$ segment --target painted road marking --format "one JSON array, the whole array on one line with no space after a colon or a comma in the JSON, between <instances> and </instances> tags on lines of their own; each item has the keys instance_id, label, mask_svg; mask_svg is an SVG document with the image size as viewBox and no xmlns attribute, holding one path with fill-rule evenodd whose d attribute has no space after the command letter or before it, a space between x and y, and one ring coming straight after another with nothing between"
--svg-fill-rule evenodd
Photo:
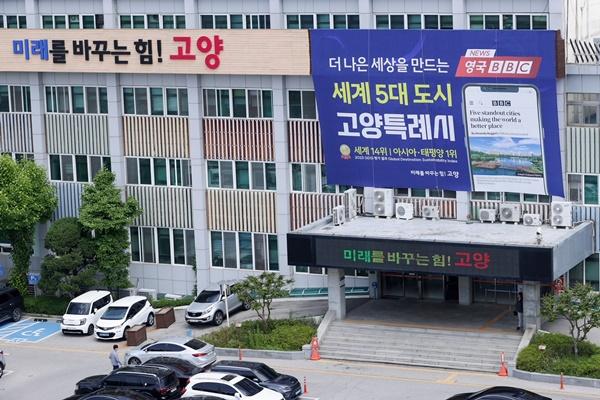
<instances>
[{"instance_id":1,"label":"painted road marking","mask_svg":"<svg viewBox=\"0 0 600 400\"><path fill-rule=\"evenodd\" d=\"M458 375L456 372L451 372L453 373L449 373L447 377L443 379L437 380L436 383L447 384L454 384Z\"/></svg>"},{"instance_id":2,"label":"painted road marking","mask_svg":"<svg viewBox=\"0 0 600 400\"><path fill-rule=\"evenodd\" d=\"M36 322L29 319L10 324L0 329L0 340L15 343L38 343L52 336L60 331L60 324L51 322Z\"/></svg>"}]
</instances>

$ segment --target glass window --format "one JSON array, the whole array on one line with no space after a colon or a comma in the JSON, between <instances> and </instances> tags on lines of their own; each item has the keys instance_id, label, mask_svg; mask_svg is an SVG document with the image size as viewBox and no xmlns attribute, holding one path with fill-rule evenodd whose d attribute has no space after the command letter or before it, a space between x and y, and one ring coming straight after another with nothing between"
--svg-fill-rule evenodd
<instances>
[{"instance_id":1,"label":"glass window","mask_svg":"<svg viewBox=\"0 0 600 400\"><path fill-rule=\"evenodd\" d=\"M236 171L236 189L250 189L249 175L248 166L248 162L242 161L235 161Z\"/></svg>"},{"instance_id":2,"label":"glass window","mask_svg":"<svg viewBox=\"0 0 600 400\"><path fill-rule=\"evenodd\" d=\"M531 19L530 15L517 15L516 18L516 29L527 29L525 30L531 29Z\"/></svg>"},{"instance_id":3,"label":"glass window","mask_svg":"<svg viewBox=\"0 0 600 400\"><path fill-rule=\"evenodd\" d=\"M58 16L54 16L54 28L57 29L66 29L66 17L64 16L60 16L56 15Z\"/></svg>"},{"instance_id":4,"label":"glass window","mask_svg":"<svg viewBox=\"0 0 600 400\"><path fill-rule=\"evenodd\" d=\"M263 90L261 91L262 95L262 117L265 118L272 118L273 116L272 105L272 91L270 90Z\"/></svg>"},{"instance_id":5,"label":"glass window","mask_svg":"<svg viewBox=\"0 0 600 400\"><path fill-rule=\"evenodd\" d=\"M264 164L259 162L251 162L252 182L252 189L257 190L265 190L264 168Z\"/></svg>"},{"instance_id":6,"label":"glass window","mask_svg":"<svg viewBox=\"0 0 600 400\"><path fill-rule=\"evenodd\" d=\"M453 16L451 15L441 15L440 18L440 28L443 29L453 29Z\"/></svg>"},{"instance_id":7,"label":"glass window","mask_svg":"<svg viewBox=\"0 0 600 400\"><path fill-rule=\"evenodd\" d=\"M252 233L246 233L240 232L239 235L240 260L240 269L253 269L252 239Z\"/></svg>"},{"instance_id":8,"label":"glass window","mask_svg":"<svg viewBox=\"0 0 600 400\"><path fill-rule=\"evenodd\" d=\"M123 91L124 113L125 114L135 114L135 105L134 92L133 88L124 88Z\"/></svg>"},{"instance_id":9,"label":"glass window","mask_svg":"<svg viewBox=\"0 0 600 400\"><path fill-rule=\"evenodd\" d=\"M171 262L170 237L169 228L157 228L158 243L159 263L163 263L170 264Z\"/></svg>"},{"instance_id":10,"label":"glass window","mask_svg":"<svg viewBox=\"0 0 600 400\"><path fill-rule=\"evenodd\" d=\"M301 91L288 91L288 102L289 118L293 118L298 119L302 118L302 108Z\"/></svg>"},{"instance_id":11,"label":"glass window","mask_svg":"<svg viewBox=\"0 0 600 400\"><path fill-rule=\"evenodd\" d=\"M169 88L167 88L166 91L167 114L168 115L178 115L178 102L177 89ZM162 102L162 97L161 100Z\"/></svg>"},{"instance_id":12,"label":"glass window","mask_svg":"<svg viewBox=\"0 0 600 400\"><path fill-rule=\"evenodd\" d=\"M330 15L328 14L317 14L316 18L317 20L317 28L320 29L329 29L330 27Z\"/></svg>"},{"instance_id":13,"label":"glass window","mask_svg":"<svg viewBox=\"0 0 600 400\"><path fill-rule=\"evenodd\" d=\"M61 180L61 171L60 160L60 156L56 155L50 155L50 165L51 179L54 180Z\"/></svg>"},{"instance_id":14,"label":"glass window","mask_svg":"<svg viewBox=\"0 0 600 400\"><path fill-rule=\"evenodd\" d=\"M376 29L389 29L390 27L390 16L386 15L376 15L375 18L375 25Z\"/></svg>"},{"instance_id":15,"label":"glass window","mask_svg":"<svg viewBox=\"0 0 600 400\"><path fill-rule=\"evenodd\" d=\"M327 183L326 170L325 164L321 164L321 191L324 193L335 193L336 191L336 186L334 185L328 185Z\"/></svg>"},{"instance_id":16,"label":"glass window","mask_svg":"<svg viewBox=\"0 0 600 400\"><path fill-rule=\"evenodd\" d=\"M219 161L220 171L220 176L221 188L234 188L233 166L231 161Z\"/></svg>"},{"instance_id":17,"label":"glass window","mask_svg":"<svg viewBox=\"0 0 600 400\"><path fill-rule=\"evenodd\" d=\"M243 89L232 89L233 105L233 117L237 117L246 118L246 91Z\"/></svg>"},{"instance_id":18,"label":"glass window","mask_svg":"<svg viewBox=\"0 0 600 400\"><path fill-rule=\"evenodd\" d=\"M359 29L360 27L360 20L359 15L352 14L347 16L347 29Z\"/></svg>"},{"instance_id":19,"label":"glass window","mask_svg":"<svg viewBox=\"0 0 600 400\"><path fill-rule=\"evenodd\" d=\"M236 15L230 15L230 28L233 29L242 29L244 28L243 23L243 16L239 14L234 14Z\"/></svg>"},{"instance_id":20,"label":"glass window","mask_svg":"<svg viewBox=\"0 0 600 400\"><path fill-rule=\"evenodd\" d=\"M159 29L160 27L160 22L159 15L153 14L149 15L147 15L147 28L150 29Z\"/></svg>"},{"instance_id":21,"label":"glass window","mask_svg":"<svg viewBox=\"0 0 600 400\"><path fill-rule=\"evenodd\" d=\"M49 15L45 15L43 16L42 17L42 28L45 29L53 29L54 27L53 20L53 16Z\"/></svg>"},{"instance_id":22,"label":"glass window","mask_svg":"<svg viewBox=\"0 0 600 400\"><path fill-rule=\"evenodd\" d=\"M181 89L177 89L178 97L178 99L179 115L186 116L189 114L188 106L188 102L187 89L185 89L179 88Z\"/></svg>"},{"instance_id":23,"label":"glass window","mask_svg":"<svg viewBox=\"0 0 600 400\"><path fill-rule=\"evenodd\" d=\"M185 230L185 235L186 257L186 264L193 266L196 264L195 253L195 239L193 230Z\"/></svg>"},{"instance_id":24,"label":"glass window","mask_svg":"<svg viewBox=\"0 0 600 400\"><path fill-rule=\"evenodd\" d=\"M223 265L223 240L222 233L213 231L211 234L211 253L212 265L222 267Z\"/></svg>"},{"instance_id":25,"label":"glass window","mask_svg":"<svg viewBox=\"0 0 600 400\"><path fill-rule=\"evenodd\" d=\"M226 15L217 15L214 17L215 23L215 29L228 29L228 16Z\"/></svg>"},{"instance_id":26,"label":"glass window","mask_svg":"<svg viewBox=\"0 0 600 400\"><path fill-rule=\"evenodd\" d=\"M220 185L219 161L207 161L207 172L208 186L211 187L217 187L217 189Z\"/></svg>"},{"instance_id":27,"label":"glass window","mask_svg":"<svg viewBox=\"0 0 600 400\"><path fill-rule=\"evenodd\" d=\"M167 176L166 159L162 158L155 158L154 161L154 184L156 185L167 186Z\"/></svg>"},{"instance_id":28,"label":"glass window","mask_svg":"<svg viewBox=\"0 0 600 400\"><path fill-rule=\"evenodd\" d=\"M266 185L266 189L269 190L276 190L276 165L273 163L266 163L265 165L266 173L265 171Z\"/></svg>"},{"instance_id":29,"label":"glass window","mask_svg":"<svg viewBox=\"0 0 600 400\"><path fill-rule=\"evenodd\" d=\"M131 16L127 15L121 15L120 18L120 28L123 29L130 29L131 27Z\"/></svg>"},{"instance_id":30,"label":"glass window","mask_svg":"<svg viewBox=\"0 0 600 400\"><path fill-rule=\"evenodd\" d=\"M505 194L505 199L506 201L515 202L519 202L521 201L521 197L519 193L515 193L507 192Z\"/></svg>"},{"instance_id":31,"label":"glass window","mask_svg":"<svg viewBox=\"0 0 600 400\"><path fill-rule=\"evenodd\" d=\"M303 111L302 114L302 118L307 119L316 119L316 110L315 91L302 91L302 107Z\"/></svg>"},{"instance_id":32,"label":"glass window","mask_svg":"<svg viewBox=\"0 0 600 400\"><path fill-rule=\"evenodd\" d=\"M145 29L145 19L144 15L134 15L132 18L133 24L133 28L136 29Z\"/></svg>"},{"instance_id":33,"label":"glass window","mask_svg":"<svg viewBox=\"0 0 600 400\"><path fill-rule=\"evenodd\" d=\"M163 92L162 88L150 88L151 104L151 115L164 115L163 98Z\"/></svg>"},{"instance_id":34,"label":"glass window","mask_svg":"<svg viewBox=\"0 0 600 400\"><path fill-rule=\"evenodd\" d=\"M537 30L543 30L547 29L547 16L543 15L536 15L532 16L532 29Z\"/></svg>"},{"instance_id":35,"label":"glass window","mask_svg":"<svg viewBox=\"0 0 600 400\"><path fill-rule=\"evenodd\" d=\"M260 90L248 90L247 94L248 98L248 118L256 118L261 117L260 96ZM235 96L234 101L235 103ZM235 113L235 106L234 111Z\"/></svg>"},{"instance_id":36,"label":"glass window","mask_svg":"<svg viewBox=\"0 0 600 400\"><path fill-rule=\"evenodd\" d=\"M487 199L490 200L498 201L501 200L501 193L499 192L487 192Z\"/></svg>"},{"instance_id":37,"label":"glass window","mask_svg":"<svg viewBox=\"0 0 600 400\"><path fill-rule=\"evenodd\" d=\"M301 164L292 164L292 190L295 191L302 191L302 168Z\"/></svg>"},{"instance_id":38,"label":"glass window","mask_svg":"<svg viewBox=\"0 0 600 400\"><path fill-rule=\"evenodd\" d=\"M148 115L148 109L147 88L134 88L135 96L135 114L140 115Z\"/></svg>"},{"instance_id":39,"label":"glass window","mask_svg":"<svg viewBox=\"0 0 600 400\"><path fill-rule=\"evenodd\" d=\"M299 27L299 19L298 15L287 15L286 18L286 25L287 29L298 29Z\"/></svg>"},{"instance_id":40,"label":"glass window","mask_svg":"<svg viewBox=\"0 0 600 400\"><path fill-rule=\"evenodd\" d=\"M598 176L584 175L584 204L598 204Z\"/></svg>"},{"instance_id":41,"label":"glass window","mask_svg":"<svg viewBox=\"0 0 600 400\"><path fill-rule=\"evenodd\" d=\"M71 89L71 96L73 113L85 113L84 91L82 86L72 86Z\"/></svg>"},{"instance_id":42,"label":"glass window","mask_svg":"<svg viewBox=\"0 0 600 400\"><path fill-rule=\"evenodd\" d=\"M218 108L219 116L227 117L230 116L230 109L229 90L225 89L221 89L223 90L218 90Z\"/></svg>"},{"instance_id":43,"label":"glass window","mask_svg":"<svg viewBox=\"0 0 600 400\"><path fill-rule=\"evenodd\" d=\"M186 262L185 256L185 252L184 231L181 229L173 229L173 242L174 264L185 264Z\"/></svg>"},{"instance_id":44,"label":"glass window","mask_svg":"<svg viewBox=\"0 0 600 400\"><path fill-rule=\"evenodd\" d=\"M61 158L61 170L62 174L61 176L61 180L66 181L74 181L73 160L71 155L62 155Z\"/></svg>"},{"instance_id":45,"label":"glass window","mask_svg":"<svg viewBox=\"0 0 600 400\"><path fill-rule=\"evenodd\" d=\"M140 250L139 231L137 227L130 227L130 238L131 256L131 260L134 261L141 261L140 258Z\"/></svg>"},{"instance_id":46,"label":"glass window","mask_svg":"<svg viewBox=\"0 0 600 400\"><path fill-rule=\"evenodd\" d=\"M569 271L569 283L571 287L575 286L575 284L584 282L584 275L583 277L584 269L584 262L581 262L576 266Z\"/></svg>"},{"instance_id":47,"label":"glass window","mask_svg":"<svg viewBox=\"0 0 600 400\"><path fill-rule=\"evenodd\" d=\"M0 88L0 112L9 112L10 110L9 92L8 87L7 85L1 85ZM47 87L46 90L48 89Z\"/></svg>"},{"instance_id":48,"label":"glass window","mask_svg":"<svg viewBox=\"0 0 600 400\"><path fill-rule=\"evenodd\" d=\"M162 16L163 26L162 24L163 29L174 29L175 27L174 16L172 15L164 15Z\"/></svg>"},{"instance_id":49,"label":"glass window","mask_svg":"<svg viewBox=\"0 0 600 400\"><path fill-rule=\"evenodd\" d=\"M69 29L79 29L80 26L79 15L69 15Z\"/></svg>"},{"instance_id":50,"label":"glass window","mask_svg":"<svg viewBox=\"0 0 600 400\"><path fill-rule=\"evenodd\" d=\"M127 179L127 183L130 184L137 184L139 183L138 178L138 160L135 158L126 158Z\"/></svg>"},{"instance_id":51,"label":"glass window","mask_svg":"<svg viewBox=\"0 0 600 400\"><path fill-rule=\"evenodd\" d=\"M500 16L498 15L486 15L485 18L485 29L500 29Z\"/></svg>"},{"instance_id":52,"label":"glass window","mask_svg":"<svg viewBox=\"0 0 600 400\"><path fill-rule=\"evenodd\" d=\"M142 230L143 257L143 262L153 263L155 262L154 253L154 228L144 227L146 228L141 228Z\"/></svg>"},{"instance_id":53,"label":"glass window","mask_svg":"<svg viewBox=\"0 0 600 400\"><path fill-rule=\"evenodd\" d=\"M145 185L150 185L152 184L151 169L151 159L147 158L140 158L139 160L138 158L139 166L139 183Z\"/></svg>"},{"instance_id":54,"label":"glass window","mask_svg":"<svg viewBox=\"0 0 600 400\"><path fill-rule=\"evenodd\" d=\"M424 23L425 29L439 29L439 23L438 16L436 15L425 15L424 18Z\"/></svg>"},{"instance_id":55,"label":"glass window","mask_svg":"<svg viewBox=\"0 0 600 400\"><path fill-rule=\"evenodd\" d=\"M103 161L101 157L95 156L90 156L90 165L91 179L93 180L102 167ZM108 162L107 169L111 170L110 169L110 160L109 156L104 158L109 161ZM136 178L137 180L137 176L136 174Z\"/></svg>"},{"instance_id":56,"label":"glass window","mask_svg":"<svg viewBox=\"0 0 600 400\"><path fill-rule=\"evenodd\" d=\"M408 29L421 29L421 15L409 15L407 16L408 24Z\"/></svg>"},{"instance_id":57,"label":"glass window","mask_svg":"<svg viewBox=\"0 0 600 400\"><path fill-rule=\"evenodd\" d=\"M538 198L537 199L537 195L533 194L527 194L527 193L523 195L524 201L525 202L537 202Z\"/></svg>"},{"instance_id":58,"label":"glass window","mask_svg":"<svg viewBox=\"0 0 600 400\"><path fill-rule=\"evenodd\" d=\"M316 165L312 164L305 164L303 174L303 185L304 191L309 192L317 192L316 179Z\"/></svg>"},{"instance_id":59,"label":"glass window","mask_svg":"<svg viewBox=\"0 0 600 400\"><path fill-rule=\"evenodd\" d=\"M411 189L411 193L412 197L426 197L426 189L413 189L415 188Z\"/></svg>"},{"instance_id":60,"label":"glass window","mask_svg":"<svg viewBox=\"0 0 600 400\"><path fill-rule=\"evenodd\" d=\"M347 29L346 16L344 15L333 15L333 25L334 29Z\"/></svg>"},{"instance_id":61,"label":"glass window","mask_svg":"<svg viewBox=\"0 0 600 400\"><path fill-rule=\"evenodd\" d=\"M254 249L255 261L254 265L256 270L266 270L266 262L267 258L266 251L266 235L262 234L254 233Z\"/></svg>"},{"instance_id":62,"label":"glass window","mask_svg":"<svg viewBox=\"0 0 600 400\"><path fill-rule=\"evenodd\" d=\"M214 27L213 16L211 15L202 15L200 16L201 28L206 29L213 29Z\"/></svg>"},{"instance_id":63,"label":"glass window","mask_svg":"<svg viewBox=\"0 0 600 400\"><path fill-rule=\"evenodd\" d=\"M94 15L86 15L82 16L82 21L83 29L94 29L96 28L95 17Z\"/></svg>"},{"instance_id":64,"label":"glass window","mask_svg":"<svg viewBox=\"0 0 600 400\"><path fill-rule=\"evenodd\" d=\"M237 268L237 253L238 255L236 240L236 234L232 232L223 232L223 240L224 262L224 268Z\"/></svg>"},{"instance_id":65,"label":"glass window","mask_svg":"<svg viewBox=\"0 0 600 400\"><path fill-rule=\"evenodd\" d=\"M204 89L204 115L208 117L217 116L216 89Z\"/></svg>"},{"instance_id":66,"label":"glass window","mask_svg":"<svg viewBox=\"0 0 600 400\"><path fill-rule=\"evenodd\" d=\"M77 181L80 182L88 182L88 173L87 156L81 155L75 155Z\"/></svg>"},{"instance_id":67,"label":"glass window","mask_svg":"<svg viewBox=\"0 0 600 400\"><path fill-rule=\"evenodd\" d=\"M175 18L176 26L175 24L176 29L186 29L186 22L185 15L176 15Z\"/></svg>"},{"instance_id":68,"label":"glass window","mask_svg":"<svg viewBox=\"0 0 600 400\"><path fill-rule=\"evenodd\" d=\"M599 258L598 254L594 254L585 260L585 279L586 283L591 285L595 291L600 291L600 281Z\"/></svg>"},{"instance_id":69,"label":"glass window","mask_svg":"<svg viewBox=\"0 0 600 400\"><path fill-rule=\"evenodd\" d=\"M278 249L277 236L275 235L268 235L269 258L269 269L272 270L279 270L278 253Z\"/></svg>"},{"instance_id":70,"label":"glass window","mask_svg":"<svg viewBox=\"0 0 600 400\"><path fill-rule=\"evenodd\" d=\"M95 114L98 113L98 103L97 88L93 87L86 87L85 90L86 103L87 113ZM75 109L75 104L74 107Z\"/></svg>"},{"instance_id":71,"label":"glass window","mask_svg":"<svg viewBox=\"0 0 600 400\"><path fill-rule=\"evenodd\" d=\"M300 29L313 29L315 28L314 23L314 16L312 15L300 15Z\"/></svg>"},{"instance_id":72,"label":"glass window","mask_svg":"<svg viewBox=\"0 0 600 400\"><path fill-rule=\"evenodd\" d=\"M582 200L582 177L579 175L568 175L568 199L573 202L580 203Z\"/></svg>"}]
</instances>

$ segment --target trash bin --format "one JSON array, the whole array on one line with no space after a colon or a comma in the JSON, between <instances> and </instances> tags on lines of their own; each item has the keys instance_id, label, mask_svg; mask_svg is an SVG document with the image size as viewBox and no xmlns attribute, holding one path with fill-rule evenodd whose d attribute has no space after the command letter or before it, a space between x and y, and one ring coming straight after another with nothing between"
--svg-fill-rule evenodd
<instances>
[{"instance_id":1,"label":"trash bin","mask_svg":"<svg viewBox=\"0 0 600 400\"><path fill-rule=\"evenodd\" d=\"M167 328L175 322L175 315L173 307L166 307L159 310L156 314L156 328L159 329L163 328Z\"/></svg>"},{"instance_id":2,"label":"trash bin","mask_svg":"<svg viewBox=\"0 0 600 400\"><path fill-rule=\"evenodd\" d=\"M146 329L146 325L137 325L127 330L127 346L137 346L147 340Z\"/></svg>"}]
</instances>

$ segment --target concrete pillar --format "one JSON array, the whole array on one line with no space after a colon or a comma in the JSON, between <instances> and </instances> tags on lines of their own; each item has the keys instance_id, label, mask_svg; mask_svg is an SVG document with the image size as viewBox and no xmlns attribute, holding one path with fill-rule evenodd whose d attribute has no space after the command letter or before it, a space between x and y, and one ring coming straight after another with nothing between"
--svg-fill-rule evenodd
<instances>
[{"instance_id":1,"label":"concrete pillar","mask_svg":"<svg viewBox=\"0 0 600 400\"><path fill-rule=\"evenodd\" d=\"M470 216L472 220L477 218L477 215L470 215L471 211L470 206L469 192L458 191L456 192L457 212L457 220L462 221L468 221Z\"/></svg>"},{"instance_id":2,"label":"concrete pillar","mask_svg":"<svg viewBox=\"0 0 600 400\"><path fill-rule=\"evenodd\" d=\"M345 283L345 271L342 269L328 268L327 272L328 288L328 310L335 312L336 319L344 319L346 315Z\"/></svg>"},{"instance_id":3,"label":"concrete pillar","mask_svg":"<svg viewBox=\"0 0 600 400\"><path fill-rule=\"evenodd\" d=\"M269 0L269 11L270 15L271 29L285 29L285 17L283 13L283 0Z\"/></svg>"},{"instance_id":4,"label":"concrete pillar","mask_svg":"<svg viewBox=\"0 0 600 400\"><path fill-rule=\"evenodd\" d=\"M535 325L536 329L541 328L540 298L540 282L536 281L524 281L522 286L523 298L523 317L524 329L529 325Z\"/></svg>"},{"instance_id":5,"label":"concrete pillar","mask_svg":"<svg viewBox=\"0 0 600 400\"><path fill-rule=\"evenodd\" d=\"M452 0L453 29L468 29L468 24L466 10L466 0Z\"/></svg>"},{"instance_id":6,"label":"concrete pillar","mask_svg":"<svg viewBox=\"0 0 600 400\"><path fill-rule=\"evenodd\" d=\"M368 280L369 288L369 292L370 298L377 299L381 297L381 286L379 280L380 274L376 271L369 271Z\"/></svg>"},{"instance_id":7,"label":"concrete pillar","mask_svg":"<svg viewBox=\"0 0 600 400\"><path fill-rule=\"evenodd\" d=\"M41 18L39 14L39 4L38 0L25 0L25 10L27 25L27 29L36 29L40 28L41 21L40 20Z\"/></svg>"},{"instance_id":8,"label":"concrete pillar","mask_svg":"<svg viewBox=\"0 0 600 400\"><path fill-rule=\"evenodd\" d=\"M358 7L359 5L359 9L360 29L373 29L374 20L373 13L373 7L372 0L359 0Z\"/></svg>"},{"instance_id":9,"label":"concrete pillar","mask_svg":"<svg viewBox=\"0 0 600 400\"><path fill-rule=\"evenodd\" d=\"M472 278L465 276L458 276L459 296L459 305L471 305L473 296L472 283Z\"/></svg>"},{"instance_id":10,"label":"concrete pillar","mask_svg":"<svg viewBox=\"0 0 600 400\"><path fill-rule=\"evenodd\" d=\"M104 27L104 29L119 29L118 13L117 6L115 0L103 0Z\"/></svg>"},{"instance_id":11,"label":"concrete pillar","mask_svg":"<svg viewBox=\"0 0 600 400\"><path fill-rule=\"evenodd\" d=\"M124 190L126 182L125 176L125 159L123 139L122 116L121 92L120 79L118 74L106 74L108 106L108 127L109 145L111 160L111 169L115 176L115 185L122 190L122 198L125 196Z\"/></svg>"},{"instance_id":12,"label":"concrete pillar","mask_svg":"<svg viewBox=\"0 0 600 400\"><path fill-rule=\"evenodd\" d=\"M185 15L186 29L199 29L199 21L198 4L198 0L184 0L184 7Z\"/></svg>"}]
</instances>

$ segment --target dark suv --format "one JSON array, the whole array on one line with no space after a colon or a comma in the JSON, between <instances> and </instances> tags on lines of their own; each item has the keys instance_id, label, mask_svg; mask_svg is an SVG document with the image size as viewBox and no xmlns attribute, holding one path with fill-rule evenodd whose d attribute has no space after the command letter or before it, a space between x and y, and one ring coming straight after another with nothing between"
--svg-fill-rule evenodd
<instances>
[{"instance_id":1,"label":"dark suv","mask_svg":"<svg viewBox=\"0 0 600 400\"><path fill-rule=\"evenodd\" d=\"M231 360L225 360L215 363L211 368L211 372L216 372L231 373L243 376L255 382L261 386L275 391L283 395L285 400L292 400L297 398L301 395L302 391L300 383L295 377L278 373L270 367L263 363L255 362Z\"/></svg>"},{"instance_id":2,"label":"dark suv","mask_svg":"<svg viewBox=\"0 0 600 400\"><path fill-rule=\"evenodd\" d=\"M8 320L17 321L21 319L24 306L24 302L22 297L18 290L13 288L5 288L0 290L0 322Z\"/></svg>"},{"instance_id":3,"label":"dark suv","mask_svg":"<svg viewBox=\"0 0 600 400\"><path fill-rule=\"evenodd\" d=\"M154 366L136 366L134 367L125 367L115 370L108 375L101 375L91 376L80 381L76 385L75 394L86 394L102 388L119 388L132 390L150 395L154 399L166 400L178 398L182 394L178 386L178 380L174 371L170 368Z\"/></svg>"}]
</instances>

